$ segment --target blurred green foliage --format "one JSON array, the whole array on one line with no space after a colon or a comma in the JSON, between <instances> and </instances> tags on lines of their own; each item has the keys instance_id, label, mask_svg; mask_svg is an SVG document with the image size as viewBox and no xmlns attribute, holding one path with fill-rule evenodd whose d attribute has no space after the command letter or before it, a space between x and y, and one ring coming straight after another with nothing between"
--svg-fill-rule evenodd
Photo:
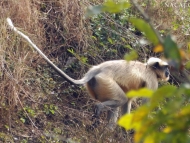
<instances>
[{"instance_id":1,"label":"blurred green foliage","mask_svg":"<svg viewBox=\"0 0 190 143\"><path fill-rule=\"evenodd\" d=\"M158 143L162 142L179 143L186 143L190 142L189 132L190 120L190 107L189 103L190 99L190 83L186 83L178 87L170 85L166 85L161 87L156 91L152 91L148 89L141 89L137 91L131 91L126 95L129 97L145 97L149 98L149 102L141 106L135 111L133 113L124 115L119 121L119 125L123 127L127 130L133 129L135 130L134 139L136 143L142 142L147 143ZM182 50L178 48L178 46L172 39L170 35L164 39L160 41L156 34L154 29L147 22L142 19L136 18L128 18L128 16L125 20L133 25L143 33L144 33L147 38L151 42L156 46L159 46L159 52L163 52L165 57L173 63L176 63L174 68L178 69L181 65L181 61L184 55L181 54ZM107 12L111 13L120 12L129 7L120 7L120 2L114 5L115 11L112 10L114 1L109 0L109 2L104 4L100 6L101 8L97 9L97 6L89 8L90 14L98 14L102 12ZM126 60L130 60L136 57L135 50L126 56ZM111 44L113 44L116 42L110 38L106 40ZM106 10L102 8L106 7Z\"/></svg>"},{"instance_id":2,"label":"blurred green foliage","mask_svg":"<svg viewBox=\"0 0 190 143\"><path fill-rule=\"evenodd\" d=\"M134 138L135 142L154 143L166 142L175 143L189 143L190 139L188 132L190 125L190 107L189 103L190 97L190 84L184 84L178 88L174 86L169 85L160 87L156 92L149 91L148 94L150 98L148 103L140 107L135 111L133 113L124 115L119 121L119 125L123 126L126 130L134 129L135 133ZM143 93L142 89L138 91L131 91L127 94L137 97L144 97L148 90L147 88Z\"/></svg>"}]
</instances>

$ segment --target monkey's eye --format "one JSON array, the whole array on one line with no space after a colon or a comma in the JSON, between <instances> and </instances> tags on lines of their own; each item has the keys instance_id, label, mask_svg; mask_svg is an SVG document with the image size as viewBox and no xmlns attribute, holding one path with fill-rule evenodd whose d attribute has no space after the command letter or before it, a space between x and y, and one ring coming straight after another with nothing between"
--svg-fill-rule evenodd
<instances>
[{"instance_id":1,"label":"monkey's eye","mask_svg":"<svg viewBox=\"0 0 190 143\"><path fill-rule=\"evenodd\" d=\"M159 63L157 62L153 65L151 66L155 69L156 69L160 67Z\"/></svg>"}]
</instances>

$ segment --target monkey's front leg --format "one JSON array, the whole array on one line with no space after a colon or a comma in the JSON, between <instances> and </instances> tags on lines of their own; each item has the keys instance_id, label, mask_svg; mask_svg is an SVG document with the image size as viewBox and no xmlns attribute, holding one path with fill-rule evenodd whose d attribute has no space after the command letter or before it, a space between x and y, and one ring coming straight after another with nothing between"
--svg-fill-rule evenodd
<instances>
[{"instance_id":1,"label":"monkey's front leg","mask_svg":"<svg viewBox=\"0 0 190 143\"><path fill-rule=\"evenodd\" d=\"M119 107L115 108L110 110L108 110L107 115L108 126L107 124L108 129L113 130L115 129L117 120L119 115L118 116L119 111Z\"/></svg>"},{"instance_id":2,"label":"monkey's front leg","mask_svg":"<svg viewBox=\"0 0 190 143\"><path fill-rule=\"evenodd\" d=\"M129 114L131 110L131 104L133 99L128 99L128 100L123 106L122 104L121 111L121 115L123 115L127 113Z\"/></svg>"}]
</instances>

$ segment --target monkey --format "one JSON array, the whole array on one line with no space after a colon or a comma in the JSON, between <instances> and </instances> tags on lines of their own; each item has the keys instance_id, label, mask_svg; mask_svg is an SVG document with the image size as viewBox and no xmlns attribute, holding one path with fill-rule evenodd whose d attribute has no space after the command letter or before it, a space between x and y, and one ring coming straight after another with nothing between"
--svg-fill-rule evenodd
<instances>
[{"instance_id":1,"label":"monkey","mask_svg":"<svg viewBox=\"0 0 190 143\"><path fill-rule=\"evenodd\" d=\"M108 107L113 110L108 110L108 116L107 120L113 119L108 125L111 128L117 120L118 114L118 107L121 107L122 111L122 115L126 113L130 113L132 99L126 97L126 93L131 90L136 90L141 88L146 87L155 91L158 87L158 80L168 81L170 73L169 71L168 64L162 60L158 58L150 57L147 63L142 63L138 61L131 61L127 62L126 60L117 60L107 61L100 64L91 68L84 77L86 76L91 77L89 81L85 83L87 90L92 97L101 102L96 105L96 109L95 113L98 118L101 112ZM94 71L98 71L95 76L89 75Z\"/></svg>"},{"instance_id":2,"label":"monkey","mask_svg":"<svg viewBox=\"0 0 190 143\"><path fill-rule=\"evenodd\" d=\"M107 111L108 128L113 129L118 117L119 107L121 107L122 115L126 113L130 113L131 107L131 103L133 99L126 97L126 93L131 90L136 90L145 87L149 89L156 90L158 87L158 83L160 80L167 81L169 80L170 72L169 73L168 63L164 61L159 58L152 57L148 59L147 63L144 63L137 61L116 60L106 61L98 65L96 65L89 69L87 73L86 73L82 79L76 80L70 77L49 60L47 56L43 54L43 52L29 39L30 38L15 28L10 18L6 18L9 25L16 33L20 35L31 44L32 47L37 50L37 51L58 74L66 80L72 84L81 85L85 86L90 96L100 102L95 105L95 115L98 119L103 111ZM96 124L93 125L96 126Z\"/></svg>"}]
</instances>

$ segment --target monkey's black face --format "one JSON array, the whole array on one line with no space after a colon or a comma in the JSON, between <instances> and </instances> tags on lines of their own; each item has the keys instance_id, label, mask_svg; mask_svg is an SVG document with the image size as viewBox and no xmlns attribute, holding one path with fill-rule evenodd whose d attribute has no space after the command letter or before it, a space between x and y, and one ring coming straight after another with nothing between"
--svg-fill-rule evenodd
<instances>
[{"instance_id":1,"label":"monkey's black face","mask_svg":"<svg viewBox=\"0 0 190 143\"><path fill-rule=\"evenodd\" d=\"M169 77L170 73L168 67L166 67L165 72L165 76L168 77Z\"/></svg>"},{"instance_id":2,"label":"monkey's black face","mask_svg":"<svg viewBox=\"0 0 190 143\"><path fill-rule=\"evenodd\" d=\"M166 63L164 65L160 65L160 63L156 62L158 63L155 63L152 67L156 74L158 78L159 79L164 81L168 81L169 79L170 74L168 66Z\"/></svg>"}]
</instances>

